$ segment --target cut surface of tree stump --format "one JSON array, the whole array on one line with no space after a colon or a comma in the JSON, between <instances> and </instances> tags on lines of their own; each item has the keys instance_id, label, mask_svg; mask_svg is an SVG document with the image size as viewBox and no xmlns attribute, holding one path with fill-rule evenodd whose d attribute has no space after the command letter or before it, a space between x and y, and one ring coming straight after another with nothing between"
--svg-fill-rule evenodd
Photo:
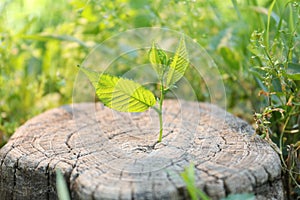
<instances>
[{"instance_id":1,"label":"cut surface of tree stump","mask_svg":"<svg viewBox=\"0 0 300 200\"><path fill-rule=\"evenodd\" d=\"M64 175L69 187L72 199L188 199L188 193L185 184L180 175L189 164L193 163L195 167L195 181L198 188L205 192L213 199L219 199L230 194L243 193L252 193L256 195L256 199L283 199L283 193L280 160L275 151L264 141L255 135L251 126L216 106L206 103L191 102L175 100L166 100L164 104L164 130L162 143L157 143L159 131L159 123L157 113L151 109L143 113L120 113L105 107L99 103L81 103L53 109L35 117L20 127L5 146L0 149L0 199L57 199L55 180L55 170L60 169Z\"/></svg>"}]
</instances>

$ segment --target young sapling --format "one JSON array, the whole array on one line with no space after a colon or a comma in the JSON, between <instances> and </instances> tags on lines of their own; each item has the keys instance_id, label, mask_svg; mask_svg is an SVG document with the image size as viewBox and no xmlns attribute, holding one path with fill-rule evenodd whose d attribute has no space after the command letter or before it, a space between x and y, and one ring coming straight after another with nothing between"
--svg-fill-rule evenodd
<instances>
[{"instance_id":1,"label":"young sapling","mask_svg":"<svg viewBox=\"0 0 300 200\"><path fill-rule=\"evenodd\" d=\"M102 103L106 106L117 111L124 112L143 112L152 107L158 114L160 127L158 142L162 142L163 128L163 102L166 94L183 76L189 64L187 52L184 37L182 36L180 40L174 56L169 59L165 51L161 49L153 42L152 46L148 53L148 57L151 64L158 77L158 83L160 96L156 97L152 92L140 84L132 80L103 73L95 72L85 68L79 67L84 73L95 88L97 96ZM156 106L157 102L159 106Z\"/></svg>"}]
</instances>

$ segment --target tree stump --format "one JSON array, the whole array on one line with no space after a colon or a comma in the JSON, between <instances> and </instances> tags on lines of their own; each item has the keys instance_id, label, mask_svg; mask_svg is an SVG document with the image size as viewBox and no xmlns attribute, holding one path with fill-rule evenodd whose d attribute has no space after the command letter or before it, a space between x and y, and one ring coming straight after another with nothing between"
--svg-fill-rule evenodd
<instances>
[{"instance_id":1,"label":"tree stump","mask_svg":"<svg viewBox=\"0 0 300 200\"><path fill-rule=\"evenodd\" d=\"M195 178L197 187L205 192L213 199L219 199L230 194L241 193L254 193L257 199L284 199L281 177L281 167L279 158L272 148L264 141L257 137L250 125L238 118L211 104L173 100L166 100L164 104L164 134L162 143L157 143L159 126L157 114L152 110L142 113L120 113L105 107L99 103L81 103L50 110L30 120L18 129L8 142L0 151L0 199L57 199L55 180L55 169L59 168L63 173L68 185L72 199L188 199L188 192L180 174L192 162L195 166Z\"/></svg>"}]
</instances>

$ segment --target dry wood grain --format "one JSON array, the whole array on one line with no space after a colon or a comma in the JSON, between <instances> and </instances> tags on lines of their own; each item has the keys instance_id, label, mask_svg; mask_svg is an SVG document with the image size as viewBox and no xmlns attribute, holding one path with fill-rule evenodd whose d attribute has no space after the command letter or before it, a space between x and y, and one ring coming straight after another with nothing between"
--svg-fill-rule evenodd
<instances>
[{"instance_id":1,"label":"dry wood grain","mask_svg":"<svg viewBox=\"0 0 300 200\"><path fill-rule=\"evenodd\" d=\"M212 104L170 100L166 100L165 104L164 117L164 135L162 144L156 142L159 130L157 115L153 110L142 113L119 113L111 110L98 103L83 103L60 107L46 112L30 120L18 129L7 144L0 151L0 199L56 199L55 178L55 169L60 167L66 179L73 199L188 199L188 193L180 174L192 161L196 168L196 185L214 199L219 199L229 194L246 192L255 193L257 199L283 199L280 160L272 148L265 142L259 138L252 135L254 130L246 123Z\"/></svg>"}]
</instances>

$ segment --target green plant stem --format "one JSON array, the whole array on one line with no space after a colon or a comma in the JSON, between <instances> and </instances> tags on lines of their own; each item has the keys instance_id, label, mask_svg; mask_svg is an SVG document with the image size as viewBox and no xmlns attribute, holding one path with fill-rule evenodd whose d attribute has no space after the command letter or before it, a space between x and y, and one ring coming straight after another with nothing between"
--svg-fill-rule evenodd
<instances>
[{"instance_id":1,"label":"green plant stem","mask_svg":"<svg viewBox=\"0 0 300 200\"><path fill-rule=\"evenodd\" d=\"M282 129L280 136L279 147L281 152L283 152L283 137L285 130L290 118L290 115L288 115ZM280 157L283 164L285 168L286 170L287 168L287 166L283 157L283 154L281 154Z\"/></svg>"},{"instance_id":2,"label":"green plant stem","mask_svg":"<svg viewBox=\"0 0 300 200\"><path fill-rule=\"evenodd\" d=\"M289 179L292 179L297 187L300 188L300 186L295 178L294 178L292 170L289 168L288 167L283 157L283 153L282 155L281 153L280 158L284 167L284 171L285 170L287 171L289 175ZM291 115L289 114L286 119L285 123L284 123L280 137L280 142L279 140L280 144L279 142L281 152L283 152L283 136L288 123L290 119ZM294 112L294 110L293 108L290 112L290 113Z\"/></svg>"},{"instance_id":3,"label":"green plant stem","mask_svg":"<svg viewBox=\"0 0 300 200\"><path fill-rule=\"evenodd\" d=\"M163 127L163 114L162 107L164 98L165 92L163 84L163 81L161 80L160 90L161 94L160 93L159 107L159 111L161 112L158 112L159 116L160 126L160 131L159 135L158 142L161 142L162 141Z\"/></svg>"}]
</instances>

